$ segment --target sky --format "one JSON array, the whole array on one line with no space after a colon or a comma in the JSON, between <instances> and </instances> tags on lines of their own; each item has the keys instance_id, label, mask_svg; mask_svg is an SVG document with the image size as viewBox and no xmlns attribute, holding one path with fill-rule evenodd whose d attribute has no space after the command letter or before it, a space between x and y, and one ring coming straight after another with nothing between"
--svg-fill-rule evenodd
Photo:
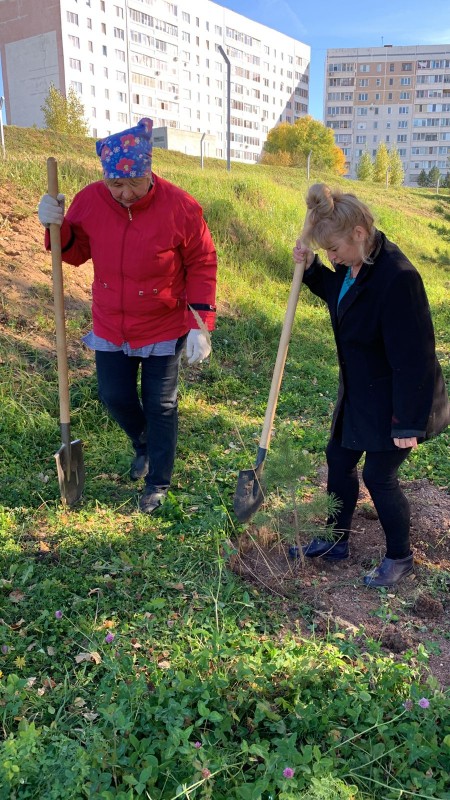
<instances>
[{"instance_id":1,"label":"sky","mask_svg":"<svg viewBox=\"0 0 450 800\"><path fill-rule=\"evenodd\" d=\"M450 52L450 5L448 0L377 0L366 4L358 0L348 0L344 3L327 0L247 0L214 0L221 5L260 23L273 28L303 42L311 47L309 114L323 122L324 67L327 49L355 47L379 47L389 44L396 46L407 45L448 44Z\"/></svg>"}]
</instances>

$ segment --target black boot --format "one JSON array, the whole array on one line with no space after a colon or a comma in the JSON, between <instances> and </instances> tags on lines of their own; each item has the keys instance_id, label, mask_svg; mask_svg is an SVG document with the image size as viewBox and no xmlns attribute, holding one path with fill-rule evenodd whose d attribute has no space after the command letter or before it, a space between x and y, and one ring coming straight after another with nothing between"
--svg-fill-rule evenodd
<instances>
[{"instance_id":1,"label":"black boot","mask_svg":"<svg viewBox=\"0 0 450 800\"><path fill-rule=\"evenodd\" d=\"M136 455L134 459L132 460L130 468L130 480L135 481L145 477L148 473L149 469L149 460L148 456L145 452L144 454Z\"/></svg>"},{"instance_id":2,"label":"black boot","mask_svg":"<svg viewBox=\"0 0 450 800\"><path fill-rule=\"evenodd\" d=\"M139 508L142 513L150 514L163 504L167 495L167 489L162 489L151 485L147 485L139 501Z\"/></svg>"},{"instance_id":3,"label":"black boot","mask_svg":"<svg viewBox=\"0 0 450 800\"><path fill-rule=\"evenodd\" d=\"M364 577L363 581L365 585L373 587L388 587L396 585L401 579L409 575L414 571L413 555L411 552L408 557L401 559L392 559L385 557L380 564L370 573Z\"/></svg>"},{"instance_id":4,"label":"black boot","mask_svg":"<svg viewBox=\"0 0 450 800\"><path fill-rule=\"evenodd\" d=\"M323 557L326 561L339 561L348 558L349 552L349 546L348 541L342 541L324 540L319 538L315 538L307 545L302 547L304 556L311 558ZM289 549L289 554L291 558L299 558L298 547L292 545Z\"/></svg>"}]
</instances>

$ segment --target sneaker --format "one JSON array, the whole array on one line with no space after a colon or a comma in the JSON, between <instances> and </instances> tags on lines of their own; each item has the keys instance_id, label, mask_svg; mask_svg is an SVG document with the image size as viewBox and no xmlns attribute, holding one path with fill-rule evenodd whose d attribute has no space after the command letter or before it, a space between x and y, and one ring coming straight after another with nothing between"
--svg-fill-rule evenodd
<instances>
[{"instance_id":1,"label":"sneaker","mask_svg":"<svg viewBox=\"0 0 450 800\"><path fill-rule=\"evenodd\" d=\"M163 504L167 496L167 489L162 489L152 486L147 486L144 491L139 500L139 508L142 513L150 514Z\"/></svg>"},{"instance_id":2,"label":"sneaker","mask_svg":"<svg viewBox=\"0 0 450 800\"><path fill-rule=\"evenodd\" d=\"M145 477L148 473L149 469L149 459L147 454L143 454L139 455L136 455L134 459L132 460L130 468L130 480L135 481Z\"/></svg>"},{"instance_id":3,"label":"sneaker","mask_svg":"<svg viewBox=\"0 0 450 800\"><path fill-rule=\"evenodd\" d=\"M349 554L349 546L348 541L339 541L335 542L328 540L323 540L319 538L315 538L307 545L302 547L303 555L309 558L313 558L322 557L326 560L331 561L339 561L348 558ZM297 546L291 546L289 549L289 556L292 558L299 558L299 550Z\"/></svg>"},{"instance_id":4,"label":"sneaker","mask_svg":"<svg viewBox=\"0 0 450 800\"><path fill-rule=\"evenodd\" d=\"M379 566L372 570L369 574L364 577L363 581L365 585L373 587L387 587L394 586L403 578L413 573L414 569L413 556L411 552L409 556L403 559L392 559L385 557L382 561Z\"/></svg>"}]
</instances>

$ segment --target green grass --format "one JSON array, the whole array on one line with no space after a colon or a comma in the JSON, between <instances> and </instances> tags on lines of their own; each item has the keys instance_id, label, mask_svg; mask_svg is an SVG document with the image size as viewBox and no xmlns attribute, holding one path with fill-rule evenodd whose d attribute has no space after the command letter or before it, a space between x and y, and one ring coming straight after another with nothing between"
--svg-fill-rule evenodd
<instances>
[{"instance_id":1,"label":"green grass","mask_svg":"<svg viewBox=\"0 0 450 800\"><path fill-rule=\"evenodd\" d=\"M0 512L0 668L3 675L0 691L0 800L12 798L154 800L197 799L288 800L350 797L383 800L413 797L450 799L449 701L432 679L424 680L427 652L406 653L402 663L384 656L378 644L367 639L363 650L351 636L304 640L298 630L285 631L287 609L283 600L246 585L227 568L231 538L241 530L231 512L237 472L254 463L292 272L292 247L304 217L305 176L295 169L234 165L229 174L224 163L207 159L203 171L197 159L155 149L154 171L193 193L202 204L219 252L219 315L211 363L200 370L183 369L180 390L180 435L173 489L160 514L147 518L137 512L138 489L127 478L131 454L125 438L104 412L97 399L92 359L79 347L71 368L72 431L83 440L87 477L83 504L70 512L61 507L53 454L59 447L56 359L30 339L25 347L5 332L0 336L0 478L2 489ZM450 195L356 184L354 190L374 208L379 224L419 266L429 294L442 366L450 380ZM277 416L278 428L289 421L302 448L308 450L317 466L321 464L338 380L334 346L325 308L305 290L301 294ZM11 215L19 219L35 213L39 197L46 189L46 157L58 157L61 189L69 199L81 186L101 176L92 140L73 141L44 131L5 128L7 159L0 163L1 182L11 189ZM403 470L405 478L427 477L444 487L450 485L449 433L418 449ZM77 342L86 322L80 311L67 328L70 341ZM33 287L43 306L37 325L47 330L45 287ZM313 175L347 187L354 187L342 179ZM286 766L295 770L293 779L282 776ZM430 698L429 709L418 705L421 697Z\"/></svg>"}]
</instances>

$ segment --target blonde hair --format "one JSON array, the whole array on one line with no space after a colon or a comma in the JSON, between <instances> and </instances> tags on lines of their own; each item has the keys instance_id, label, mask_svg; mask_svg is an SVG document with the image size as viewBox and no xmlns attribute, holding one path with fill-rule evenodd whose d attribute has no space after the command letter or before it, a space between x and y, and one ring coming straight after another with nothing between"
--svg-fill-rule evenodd
<instances>
[{"instance_id":1,"label":"blonde hair","mask_svg":"<svg viewBox=\"0 0 450 800\"><path fill-rule=\"evenodd\" d=\"M307 212L301 238L309 246L329 249L334 243L337 238L350 238L356 226L360 226L368 232L368 245L372 243L375 233L374 218L368 207L354 195L350 193L344 193L337 189L333 190L323 183L318 183L310 187L306 198Z\"/></svg>"}]
</instances>

